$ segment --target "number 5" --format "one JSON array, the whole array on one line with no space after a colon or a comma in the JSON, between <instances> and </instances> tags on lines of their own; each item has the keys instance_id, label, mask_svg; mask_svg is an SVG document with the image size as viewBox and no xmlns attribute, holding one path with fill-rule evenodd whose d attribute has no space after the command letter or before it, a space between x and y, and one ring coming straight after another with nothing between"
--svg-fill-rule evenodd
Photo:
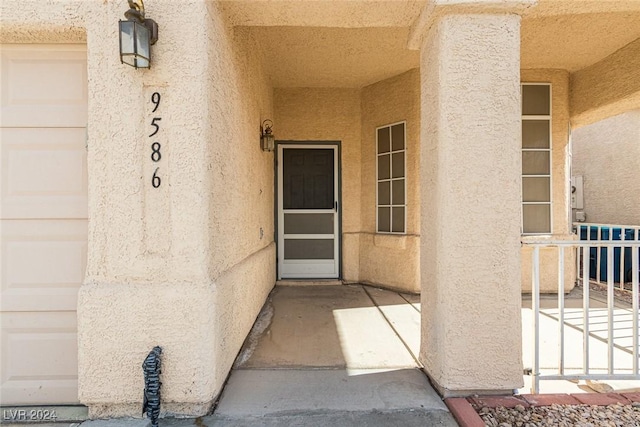
<instances>
[{"instance_id":1,"label":"number 5","mask_svg":"<svg viewBox=\"0 0 640 427\"><path fill-rule=\"evenodd\" d=\"M154 135L158 133L159 129L159 125L155 123L157 122L155 121L159 121L162 119L158 117L155 117L152 119L151 126L155 127L155 130L149 136L149 137L153 137Z\"/></svg>"}]
</instances>

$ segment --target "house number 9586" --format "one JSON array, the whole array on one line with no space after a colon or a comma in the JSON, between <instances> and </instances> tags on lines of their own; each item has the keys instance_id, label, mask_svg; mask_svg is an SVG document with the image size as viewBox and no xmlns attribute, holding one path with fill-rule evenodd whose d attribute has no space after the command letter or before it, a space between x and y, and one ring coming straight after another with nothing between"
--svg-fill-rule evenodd
<instances>
[{"instance_id":1,"label":"house number 9586","mask_svg":"<svg viewBox=\"0 0 640 427\"><path fill-rule=\"evenodd\" d=\"M151 159L154 163L158 163L162 159L161 148L161 143L155 140L151 145ZM153 129L148 138L154 138L160 130L160 122L163 118L155 116L152 119L150 124ZM155 168L151 181L154 188L159 188L162 182L159 173L160 166ZM161 94L158 92L154 92L151 97L151 101L154 106L152 113L155 113L159 108L161 101Z\"/></svg>"}]
</instances>

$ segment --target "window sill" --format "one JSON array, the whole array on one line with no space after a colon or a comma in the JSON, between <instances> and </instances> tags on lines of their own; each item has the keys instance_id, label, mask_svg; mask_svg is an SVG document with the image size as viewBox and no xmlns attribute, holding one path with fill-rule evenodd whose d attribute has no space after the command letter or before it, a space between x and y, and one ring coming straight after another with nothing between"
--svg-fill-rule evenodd
<instances>
[{"instance_id":1,"label":"window sill","mask_svg":"<svg viewBox=\"0 0 640 427\"><path fill-rule=\"evenodd\" d=\"M407 238L406 234L385 234L376 233L374 236L374 246L382 247L386 248L395 249L399 249L404 250L406 247L406 242Z\"/></svg>"},{"instance_id":2,"label":"window sill","mask_svg":"<svg viewBox=\"0 0 640 427\"><path fill-rule=\"evenodd\" d=\"M524 234L520 236L523 243L529 242L559 240L577 240L577 234Z\"/></svg>"}]
</instances>

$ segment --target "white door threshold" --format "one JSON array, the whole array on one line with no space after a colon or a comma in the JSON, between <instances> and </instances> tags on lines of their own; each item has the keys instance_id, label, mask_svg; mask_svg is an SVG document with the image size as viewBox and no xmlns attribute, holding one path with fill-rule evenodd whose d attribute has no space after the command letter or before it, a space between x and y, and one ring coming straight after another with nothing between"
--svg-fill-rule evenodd
<instances>
[{"instance_id":1,"label":"white door threshold","mask_svg":"<svg viewBox=\"0 0 640 427\"><path fill-rule=\"evenodd\" d=\"M338 285L343 285L343 281L339 279L283 279L276 281L276 286L305 286Z\"/></svg>"}]
</instances>

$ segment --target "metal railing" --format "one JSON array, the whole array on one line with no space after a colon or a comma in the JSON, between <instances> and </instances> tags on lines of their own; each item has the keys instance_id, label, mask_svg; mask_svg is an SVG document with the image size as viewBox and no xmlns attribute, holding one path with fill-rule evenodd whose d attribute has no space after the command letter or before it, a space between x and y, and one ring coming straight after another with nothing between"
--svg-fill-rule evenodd
<instances>
[{"instance_id":1,"label":"metal railing","mask_svg":"<svg viewBox=\"0 0 640 427\"><path fill-rule=\"evenodd\" d=\"M540 380L640 380L639 363L639 256L640 240L599 240L544 240L538 241L528 240L522 245L532 248L532 317L533 328L532 393L539 393ZM540 251L544 248L554 248L558 251L557 294L557 308L541 312L540 303ZM616 304L614 278L614 248L629 248L631 260L631 287L632 309ZM590 275L593 264L591 256L594 247L599 256L603 248L606 249L606 315L604 308L591 307L590 286ZM565 289L565 267L574 268L565 264L565 255L569 251L575 251L579 280L582 284L582 300L581 307L575 308L567 316ZM557 330L557 348L541 348L541 313L546 324ZM631 336L621 336L621 328L616 328L616 316L627 319L631 317ZM554 351L558 352L557 366L543 366L545 373L541 372L541 353L547 356ZM582 362L567 367L566 361L567 355L571 355L574 363L576 353L580 352L579 340L581 339ZM572 335L574 346L567 352L565 339L569 331ZM594 367L593 359L606 360L606 365ZM621 361L621 355L625 356L623 366L616 366L615 361ZM606 330L601 328L602 320L606 316ZM631 345L621 345L622 340L631 341ZM600 272L600 257L597 258L598 276ZM545 329L545 341L549 339ZM590 348L600 346L594 352ZM619 336L613 335L616 330ZM639 232L635 231L636 239Z\"/></svg>"},{"instance_id":2,"label":"metal railing","mask_svg":"<svg viewBox=\"0 0 640 427\"><path fill-rule=\"evenodd\" d=\"M576 222L572 224L575 232L580 240L593 241L625 241L627 240L636 241L640 240L640 226L620 225L615 224L581 223ZM613 248L614 262L614 282L618 283L620 289L625 289L625 282L630 282L631 278L629 274L631 270L631 255L629 249L625 250L619 247ZM590 278L595 280L598 283L608 282L608 269L602 269L604 258L608 256L607 248L597 248L594 246L589 251L591 265ZM576 257L577 263L576 271L581 279L580 258Z\"/></svg>"}]
</instances>

